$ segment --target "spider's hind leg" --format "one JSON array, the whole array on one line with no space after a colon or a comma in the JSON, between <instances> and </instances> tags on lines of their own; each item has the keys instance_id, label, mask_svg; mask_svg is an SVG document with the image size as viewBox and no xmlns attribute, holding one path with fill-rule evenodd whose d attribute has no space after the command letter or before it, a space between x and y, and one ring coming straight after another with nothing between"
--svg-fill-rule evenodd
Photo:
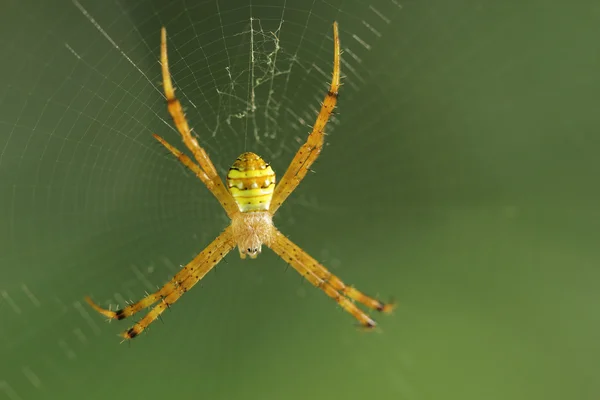
<instances>
[{"instance_id":1,"label":"spider's hind leg","mask_svg":"<svg viewBox=\"0 0 600 400\"><path fill-rule=\"evenodd\" d=\"M270 210L271 214L275 214L278 209L304 178L312 165L319 156L324 144L325 128L336 106L340 84L340 55L341 53L337 21L333 26L334 57L332 77L329 89L322 103L321 108L312 129L305 142L297 152L280 181L275 188L272 200L270 204Z\"/></svg>"},{"instance_id":2,"label":"spider's hind leg","mask_svg":"<svg viewBox=\"0 0 600 400\"><path fill-rule=\"evenodd\" d=\"M167 101L168 110L182 138L185 145L192 153L198 164L195 168L191 164L191 160L186 156L181 156L181 152L169 145L161 138L156 135L153 136L158 140L185 165L194 171L199 178L205 183L208 188L220 202L230 218L238 212L238 208L230 193L226 189L215 167L205 149L201 147L197 140L193 135L186 118L181 103L176 97L169 69L167 50L167 41L166 30L163 26L161 30L161 68L162 72L164 93Z\"/></svg>"}]
</instances>

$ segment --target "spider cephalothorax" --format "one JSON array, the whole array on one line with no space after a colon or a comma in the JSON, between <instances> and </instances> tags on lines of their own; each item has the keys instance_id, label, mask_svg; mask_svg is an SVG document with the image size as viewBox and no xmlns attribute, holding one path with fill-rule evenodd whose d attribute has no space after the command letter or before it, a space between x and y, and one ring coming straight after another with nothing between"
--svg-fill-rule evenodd
<instances>
[{"instance_id":1,"label":"spider cephalothorax","mask_svg":"<svg viewBox=\"0 0 600 400\"><path fill-rule=\"evenodd\" d=\"M238 247L241 259L245 259L247 254L250 258L255 259L261 253L263 244L269 246L273 243L274 232L272 218L268 211L254 211L248 212L240 213L233 218L231 224L233 231L233 235L235 242Z\"/></svg>"},{"instance_id":2,"label":"spider cephalothorax","mask_svg":"<svg viewBox=\"0 0 600 400\"><path fill-rule=\"evenodd\" d=\"M211 243L160 289L137 302L115 311L101 308L88 297L86 299L93 308L110 319L124 319L158 302L151 311L129 329L122 333L124 340L136 337L166 309L198 282L237 245L241 257L256 258L265 244L311 283L322 290L345 310L354 316L363 327L372 328L377 325L369 316L356 306L356 301L372 309L389 313L393 307L367 295L350 286L346 286L343 282L274 227L272 217L305 176L320 153L324 143L324 129L336 104L340 82L340 47L337 23L334 23L333 39L334 47L334 65L331 84L312 130L305 143L297 152L280 182L276 184L275 173L263 159L254 153L246 152L239 156L230 169L224 185L207 153L192 135L179 100L175 96L168 65L166 37L166 29L161 29L161 59L164 90L169 111L184 143L192 153L196 163L157 135L153 136L198 177L218 200L231 220L231 224Z\"/></svg>"}]
</instances>

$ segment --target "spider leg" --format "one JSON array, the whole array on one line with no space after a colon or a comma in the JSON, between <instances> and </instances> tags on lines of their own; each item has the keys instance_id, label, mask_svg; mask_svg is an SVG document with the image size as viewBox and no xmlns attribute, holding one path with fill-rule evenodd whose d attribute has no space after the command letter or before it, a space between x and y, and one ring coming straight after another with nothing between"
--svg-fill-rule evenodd
<instances>
[{"instance_id":1,"label":"spider leg","mask_svg":"<svg viewBox=\"0 0 600 400\"><path fill-rule=\"evenodd\" d=\"M181 104L175 95L168 64L166 28L161 28L161 59L163 83L164 92L167 100L168 110L176 126L182 137L184 143L191 152L198 163L200 168L211 183L210 185L205 182L210 191L218 198L230 218L239 211L238 207L230 194L225 187L206 151L199 145L197 140L192 136L191 131ZM182 161L188 168L192 168L187 164L174 152L174 148L167 146L165 140L160 140L155 136L158 140Z\"/></svg>"},{"instance_id":2,"label":"spider leg","mask_svg":"<svg viewBox=\"0 0 600 400\"><path fill-rule=\"evenodd\" d=\"M280 232L275 229L274 239L269 247L285 261L289 264L315 286L321 288L328 296L332 298L345 310L354 316L364 327L369 328L375 327L376 323L353 303L350 299L358 301L373 309L387 312L391 311L392 306L384 304L375 299L369 297L354 289L343 284L339 278L335 277L313 258L303 251L300 247L296 245Z\"/></svg>"},{"instance_id":3,"label":"spider leg","mask_svg":"<svg viewBox=\"0 0 600 400\"><path fill-rule=\"evenodd\" d=\"M131 339L137 336L143 331L163 313L168 308L197 283L231 251L235 245L232 234L232 230L230 227L200 253L204 256L202 262L189 271L188 276L178 285L177 289L173 291L166 296L150 311L139 321L126 331L122 332L121 336L125 339Z\"/></svg>"},{"instance_id":4,"label":"spider leg","mask_svg":"<svg viewBox=\"0 0 600 400\"><path fill-rule=\"evenodd\" d=\"M202 263L206 257L206 254L200 253L173 277L170 281L163 285L160 289L153 293L148 295L142 299L121 309L113 311L109 309L105 309L99 306L88 296L84 298L92 308L109 319L114 319L119 320L124 319L152 305L158 301L164 298L174 291L180 286L182 281L186 279L196 266Z\"/></svg>"},{"instance_id":5,"label":"spider leg","mask_svg":"<svg viewBox=\"0 0 600 400\"><path fill-rule=\"evenodd\" d=\"M145 317L122 335L126 339L133 338L142 331L152 322L169 306L201 279L234 247L234 242L232 232L232 228L229 227L182 269L167 283L157 291L147 296L141 300L122 309L114 311L101 308L88 297L86 297L86 301L99 313L109 318L118 320L126 318L159 301L161 302ZM160 306L165 308L160 308L160 312L155 312Z\"/></svg>"},{"instance_id":6,"label":"spider leg","mask_svg":"<svg viewBox=\"0 0 600 400\"><path fill-rule=\"evenodd\" d=\"M277 239L293 254L296 259L300 262L316 276L320 279L330 284L333 288L351 299L356 301L366 306L371 309L386 313L390 313L395 307L395 303L385 303L364 294L352 286L348 286L326 268L280 232L276 231Z\"/></svg>"},{"instance_id":7,"label":"spider leg","mask_svg":"<svg viewBox=\"0 0 600 400\"><path fill-rule=\"evenodd\" d=\"M186 155L167 142L161 137L153 133L153 137L163 145L168 150L184 165L192 171L207 187L215 196L227 213L230 218L234 215L230 213L232 212L238 213L238 209L234 202L234 200L230 195L226 196L222 196L215 186L214 181L209 178L202 168L195 163ZM234 211L230 210L234 209Z\"/></svg>"},{"instance_id":8,"label":"spider leg","mask_svg":"<svg viewBox=\"0 0 600 400\"><path fill-rule=\"evenodd\" d=\"M338 92L340 85L340 43L338 33L338 23L334 22L333 27L334 57L332 79L329 90L325 97L315 123L311 132L308 136L306 143L299 149L284 175L275 188L269 211L274 214L287 198L296 188L306 175L312 165L318 157L322 149L324 142L324 129L337 103Z\"/></svg>"}]
</instances>

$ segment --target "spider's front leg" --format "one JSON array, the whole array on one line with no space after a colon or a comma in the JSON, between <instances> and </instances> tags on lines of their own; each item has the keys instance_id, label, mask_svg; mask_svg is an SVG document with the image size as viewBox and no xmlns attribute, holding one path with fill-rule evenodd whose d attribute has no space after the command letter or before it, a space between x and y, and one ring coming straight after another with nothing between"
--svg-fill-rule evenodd
<instances>
[{"instance_id":1,"label":"spider's front leg","mask_svg":"<svg viewBox=\"0 0 600 400\"><path fill-rule=\"evenodd\" d=\"M147 315L129 329L120 334L125 339L131 339L137 336L159 317L162 312L176 302L179 298L199 281L232 250L235 245L231 225L180 271L166 284L156 292L135 303L116 311L106 310L95 304L90 298L86 296L86 301L98 312L111 319L122 319L132 315L153 304L159 302Z\"/></svg>"},{"instance_id":2,"label":"spider's front leg","mask_svg":"<svg viewBox=\"0 0 600 400\"><path fill-rule=\"evenodd\" d=\"M354 316L360 323L363 327L372 328L377 324L366 314L355 305L351 300L359 302L372 309L386 313L392 312L394 304L386 304L376 299L366 295L354 288L346 285L312 257L291 241L287 237L273 227L275 231L273 243L269 247L285 261L293 267L299 273L315 286L322 289L328 296L332 298L345 310Z\"/></svg>"}]
</instances>

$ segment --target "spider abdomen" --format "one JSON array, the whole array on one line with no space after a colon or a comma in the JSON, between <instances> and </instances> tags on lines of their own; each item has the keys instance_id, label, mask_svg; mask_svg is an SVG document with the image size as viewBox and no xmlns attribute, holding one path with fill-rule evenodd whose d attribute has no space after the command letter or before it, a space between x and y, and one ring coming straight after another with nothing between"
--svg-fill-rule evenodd
<instances>
[{"instance_id":1,"label":"spider abdomen","mask_svg":"<svg viewBox=\"0 0 600 400\"><path fill-rule=\"evenodd\" d=\"M227 186L238 206L241 212L268 211L274 191L276 177L274 172L268 163L255 153L247 152L240 155L229 170L227 177Z\"/></svg>"}]
</instances>

